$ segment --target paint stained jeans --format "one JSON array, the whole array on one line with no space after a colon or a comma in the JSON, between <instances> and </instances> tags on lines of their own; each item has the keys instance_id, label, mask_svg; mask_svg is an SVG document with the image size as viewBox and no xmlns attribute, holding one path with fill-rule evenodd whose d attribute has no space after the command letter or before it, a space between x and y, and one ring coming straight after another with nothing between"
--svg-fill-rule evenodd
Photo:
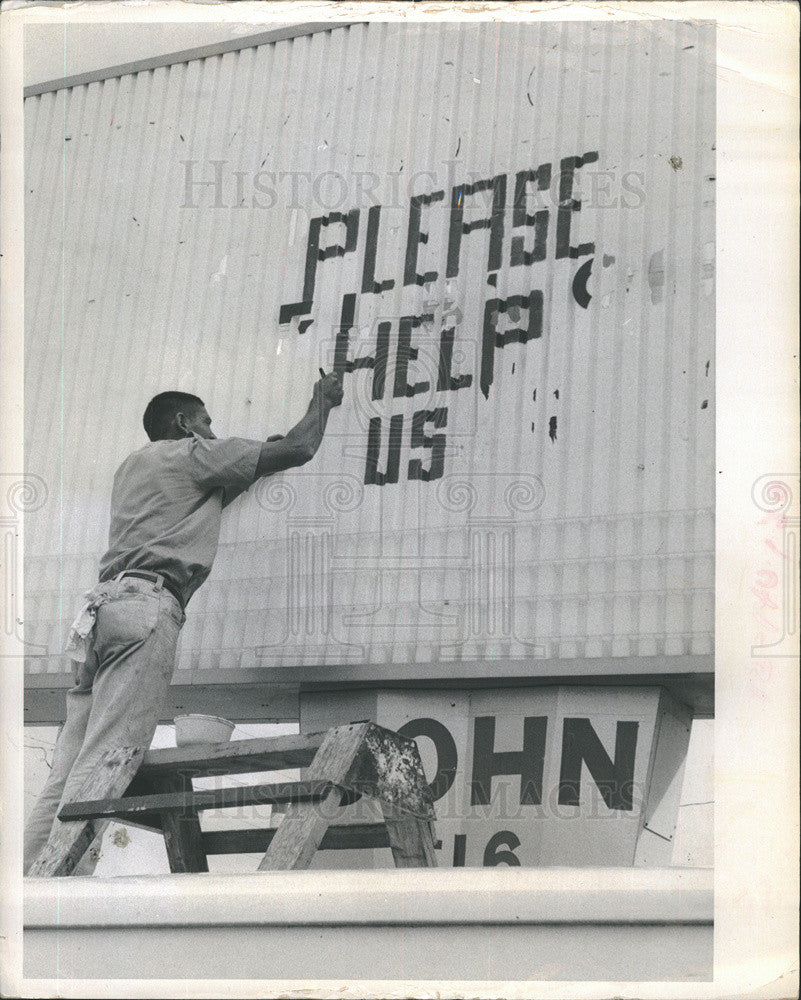
<instances>
[{"instance_id":1,"label":"paint stained jeans","mask_svg":"<svg viewBox=\"0 0 801 1000\"><path fill-rule=\"evenodd\" d=\"M167 591L148 580L126 577L101 585L107 600L98 608L97 619L85 662L75 664L75 685L67 694L67 715L55 749L53 767L44 788L26 824L24 839L24 872L28 870L46 844L61 805L81 799L80 790L105 752L123 747L147 748L152 741L171 679L179 633L185 617L176 599Z\"/></svg>"}]
</instances>

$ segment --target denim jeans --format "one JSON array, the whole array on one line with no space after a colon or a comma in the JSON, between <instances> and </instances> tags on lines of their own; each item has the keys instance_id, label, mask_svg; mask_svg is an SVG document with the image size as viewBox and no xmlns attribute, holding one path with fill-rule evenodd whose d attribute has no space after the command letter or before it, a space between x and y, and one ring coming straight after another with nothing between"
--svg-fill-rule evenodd
<instances>
[{"instance_id":1,"label":"denim jeans","mask_svg":"<svg viewBox=\"0 0 801 1000\"><path fill-rule=\"evenodd\" d=\"M24 839L24 869L26 874L58 826L57 811L67 803L81 800L80 790L105 752L125 747L146 749L152 741L173 672L177 642L185 617L177 600L159 584L144 579L126 577L100 585L105 601L100 605L85 662L75 664L75 684L67 694L66 719L56 745L52 769L43 790L26 823Z\"/></svg>"}]
</instances>

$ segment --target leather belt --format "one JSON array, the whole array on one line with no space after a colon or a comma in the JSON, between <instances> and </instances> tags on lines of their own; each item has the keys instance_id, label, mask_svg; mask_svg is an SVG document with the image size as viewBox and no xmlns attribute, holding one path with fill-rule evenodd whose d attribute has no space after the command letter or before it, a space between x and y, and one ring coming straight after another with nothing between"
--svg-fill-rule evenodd
<instances>
[{"instance_id":1,"label":"leather belt","mask_svg":"<svg viewBox=\"0 0 801 1000\"><path fill-rule=\"evenodd\" d=\"M160 585L175 598L183 612L184 604L176 587L172 584L162 575L157 573L144 570L127 570L118 574L113 578L116 580L126 577L134 577L152 581Z\"/></svg>"}]
</instances>

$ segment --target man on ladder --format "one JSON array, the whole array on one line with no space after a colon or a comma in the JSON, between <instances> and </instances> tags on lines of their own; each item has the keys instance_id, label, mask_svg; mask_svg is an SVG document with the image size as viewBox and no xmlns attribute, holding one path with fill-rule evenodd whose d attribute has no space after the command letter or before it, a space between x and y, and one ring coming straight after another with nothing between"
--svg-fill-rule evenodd
<instances>
[{"instance_id":1,"label":"man on ladder","mask_svg":"<svg viewBox=\"0 0 801 1000\"><path fill-rule=\"evenodd\" d=\"M101 772L108 774L108 788L96 789L97 794L122 795L152 740L171 679L177 642L188 600L209 575L217 549L223 508L261 477L306 464L320 447L330 409L342 403L343 391L340 376L321 372L306 415L283 437L276 435L263 442L239 438L217 439L211 430L211 420L200 398L183 392L162 392L149 402L142 421L151 442L129 456L116 471L112 493L109 547L100 564L99 584L86 594L87 602L71 628L67 650L75 661L75 685L67 694L67 716L56 746L52 771L25 827L24 873L43 876L60 870L89 828L85 822L62 823L55 817L62 806L81 797L82 786Z\"/></svg>"}]
</instances>

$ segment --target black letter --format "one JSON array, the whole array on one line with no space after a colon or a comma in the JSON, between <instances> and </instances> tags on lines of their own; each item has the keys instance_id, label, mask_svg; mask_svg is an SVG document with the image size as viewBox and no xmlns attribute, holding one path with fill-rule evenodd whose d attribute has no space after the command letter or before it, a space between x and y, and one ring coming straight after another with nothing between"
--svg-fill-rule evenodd
<instances>
[{"instance_id":1,"label":"black letter","mask_svg":"<svg viewBox=\"0 0 801 1000\"><path fill-rule=\"evenodd\" d=\"M513 228L534 226L534 248L531 252L524 250L524 236L516 236L511 241L511 266L527 265L545 260L549 220L549 210L545 209L529 215L526 210L526 185L531 181L537 180L539 191L546 191L550 188L551 178L551 163L542 164L536 171L531 170L518 172L516 176L515 195L513 210Z\"/></svg>"},{"instance_id":2,"label":"black letter","mask_svg":"<svg viewBox=\"0 0 801 1000\"><path fill-rule=\"evenodd\" d=\"M381 399L384 395L391 325L389 322L378 323L376 353L374 363L374 368L372 392L372 400Z\"/></svg>"},{"instance_id":3,"label":"black letter","mask_svg":"<svg viewBox=\"0 0 801 1000\"><path fill-rule=\"evenodd\" d=\"M446 438L446 434L424 435L424 425L428 422L433 422L434 426L438 428L445 427L447 420L447 408L442 407L432 410L423 410L415 413L412 420L411 449L424 447L432 449L431 463L429 469L424 470L420 459L411 459L408 468L408 480L432 481L442 477L444 470L444 459Z\"/></svg>"},{"instance_id":4,"label":"black letter","mask_svg":"<svg viewBox=\"0 0 801 1000\"><path fill-rule=\"evenodd\" d=\"M469 387L472 383L472 374L452 375L452 359L455 334L455 326L442 330L441 335L439 358L437 391L455 391L465 387Z\"/></svg>"},{"instance_id":5,"label":"black letter","mask_svg":"<svg viewBox=\"0 0 801 1000\"><path fill-rule=\"evenodd\" d=\"M303 295L301 302L281 306L279 316L279 325L290 322L293 316L308 314L311 310L315 287L317 263L336 256L343 256L355 249L358 235L359 209L353 209L346 215L339 212L333 212L326 216L316 217L310 220L305 267ZM321 229L335 223L342 223L346 226L345 246L335 244L322 250L319 245ZM309 326L311 321L307 321L298 329L301 334Z\"/></svg>"},{"instance_id":6,"label":"black letter","mask_svg":"<svg viewBox=\"0 0 801 1000\"><path fill-rule=\"evenodd\" d=\"M338 374L364 369L373 369L373 379L372 396L373 400L380 399L384 393L390 330L390 322L379 323L377 329L377 343L375 356L362 356L349 361L347 357L350 332L354 324L356 295L350 292L343 297L340 323L336 334L334 361L334 371Z\"/></svg>"},{"instance_id":7,"label":"black letter","mask_svg":"<svg viewBox=\"0 0 801 1000\"><path fill-rule=\"evenodd\" d=\"M506 175L502 174L490 179L479 181L472 185L460 185L452 188L451 216L446 277L455 277L459 271L461 240L463 235L477 229L490 228L490 235L487 270L496 271L501 267L504 226L504 215L506 191ZM463 222L465 200L469 196L487 189L493 190L493 201L491 217L469 223Z\"/></svg>"},{"instance_id":8,"label":"black letter","mask_svg":"<svg viewBox=\"0 0 801 1000\"><path fill-rule=\"evenodd\" d=\"M496 347L502 348L510 343L526 343L530 340L542 337L543 292L536 289L527 296L511 296L507 299L491 299L486 302L485 309L482 343L482 353L480 377L480 388L486 399L494 378L494 352ZM496 333L497 318L500 314L509 312L514 307L525 307L530 314L527 328L515 328L503 333Z\"/></svg>"},{"instance_id":9,"label":"black letter","mask_svg":"<svg viewBox=\"0 0 801 1000\"><path fill-rule=\"evenodd\" d=\"M586 764L608 808L615 810L628 811L632 809L634 772L638 727L638 722L617 722L614 763L608 756L599 738L587 718L565 718L563 725L563 738L558 803L566 805L579 805L582 762Z\"/></svg>"},{"instance_id":10,"label":"black letter","mask_svg":"<svg viewBox=\"0 0 801 1000\"><path fill-rule=\"evenodd\" d=\"M375 282L375 271L377 244L380 221L381 205L375 205L369 209L365 249L362 288L362 293L380 294L394 287L394 278L381 282Z\"/></svg>"},{"instance_id":11,"label":"black letter","mask_svg":"<svg viewBox=\"0 0 801 1000\"><path fill-rule=\"evenodd\" d=\"M595 249L595 243L582 244L577 247L570 247L570 230L572 213L580 211L582 202L572 199L573 184L575 171L584 165L598 160L598 152L588 152L582 157L569 157L562 159L560 165L561 169L559 193L559 207L557 211L557 234L556 259L567 257L574 258L594 253Z\"/></svg>"},{"instance_id":12,"label":"black letter","mask_svg":"<svg viewBox=\"0 0 801 1000\"><path fill-rule=\"evenodd\" d=\"M419 316L406 316L401 318L399 325L399 336L396 360L396 368L393 394L395 398L409 397L428 390L431 384L427 381L418 382L413 385L408 384L408 369L409 361L417 360L419 354L418 349L411 347L411 338L412 330L426 323L432 322L434 318L433 314L426 314Z\"/></svg>"},{"instance_id":13,"label":"black letter","mask_svg":"<svg viewBox=\"0 0 801 1000\"><path fill-rule=\"evenodd\" d=\"M336 334L333 372L341 376L344 372L353 370L353 363L347 361L347 354L349 343L349 335L354 323L355 309L355 294L351 293L343 296L340 323Z\"/></svg>"},{"instance_id":14,"label":"black letter","mask_svg":"<svg viewBox=\"0 0 801 1000\"><path fill-rule=\"evenodd\" d=\"M364 484L381 486L398 482L399 476L400 453L403 424L403 414L392 416L390 423L388 453L386 469L383 473L377 471L378 462L381 444L381 417L375 417L371 418L368 431L368 441Z\"/></svg>"},{"instance_id":15,"label":"black letter","mask_svg":"<svg viewBox=\"0 0 801 1000\"><path fill-rule=\"evenodd\" d=\"M457 747L451 734L445 726L436 720L429 718L422 718L407 722L396 731L400 735L412 740L422 736L428 737L434 744L437 755L437 770L434 778L429 787L433 800L437 801L445 795L451 787L455 779L458 761Z\"/></svg>"},{"instance_id":16,"label":"black letter","mask_svg":"<svg viewBox=\"0 0 801 1000\"><path fill-rule=\"evenodd\" d=\"M489 804L491 780L494 775L521 774L520 804L537 804L541 803L547 717L525 717L524 722L523 750L514 752L494 752L495 717L489 716L475 718L473 765L471 792L471 805Z\"/></svg>"},{"instance_id":17,"label":"black letter","mask_svg":"<svg viewBox=\"0 0 801 1000\"><path fill-rule=\"evenodd\" d=\"M411 198L404 276L404 286L412 284L422 285L435 281L438 275L437 271L427 272L422 275L416 273L417 261L419 245L428 243L428 234L420 230L421 213L423 205L429 205L444 198L444 191L436 191L429 195L416 195Z\"/></svg>"}]
</instances>

